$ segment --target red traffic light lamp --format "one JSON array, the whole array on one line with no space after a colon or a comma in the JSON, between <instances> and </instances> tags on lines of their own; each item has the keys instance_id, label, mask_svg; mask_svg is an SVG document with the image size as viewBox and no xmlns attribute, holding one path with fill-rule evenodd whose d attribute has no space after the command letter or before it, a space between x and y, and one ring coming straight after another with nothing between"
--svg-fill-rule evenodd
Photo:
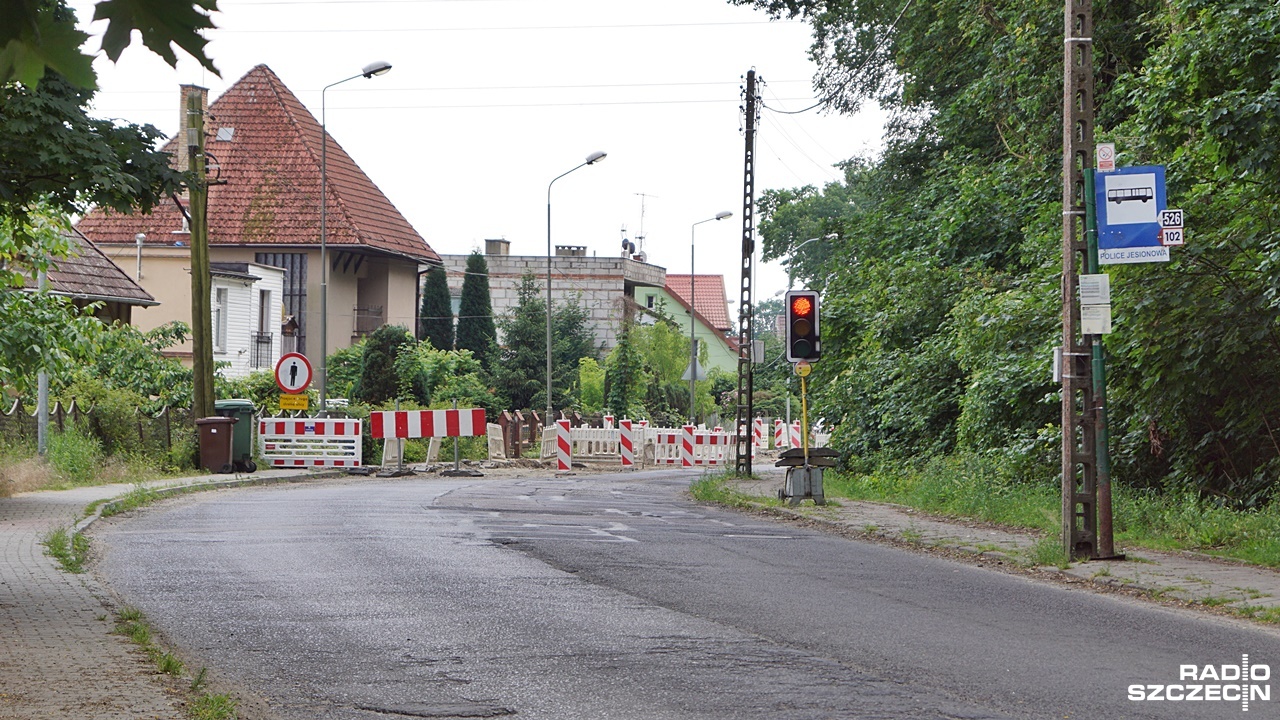
<instances>
[{"instance_id":1,"label":"red traffic light lamp","mask_svg":"<svg viewBox=\"0 0 1280 720\"><path fill-rule=\"evenodd\" d=\"M793 363L803 360L812 362L820 358L821 350L819 338L819 298L817 292L803 290L787 292L785 299L787 311L786 334L786 356L788 361Z\"/></svg>"}]
</instances>

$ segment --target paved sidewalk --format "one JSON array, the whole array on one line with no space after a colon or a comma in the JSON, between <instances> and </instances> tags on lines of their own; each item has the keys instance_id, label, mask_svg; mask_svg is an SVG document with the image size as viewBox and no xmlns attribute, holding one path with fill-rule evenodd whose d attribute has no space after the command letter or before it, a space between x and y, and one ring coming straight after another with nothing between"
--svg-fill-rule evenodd
<instances>
[{"instance_id":1,"label":"paved sidewalk","mask_svg":"<svg viewBox=\"0 0 1280 720\"><path fill-rule=\"evenodd\" d=\"M0 499L0 720L183 720L182 699L156 671L150 660L130 640L111 633L114 626L103 589L89 573L74 575L61 571L56 561L46 555L41 541L50 528L69 527L92 501L119 496L134 488L130 485L111 485L70 490L27 493ZM165 480L146 484L155 487L226 481L227 476L205 476L194 478ZM248 477L278 481L297 476L297 471L264 471Z\"/></svg>"},{"instance_id":2,"label":"paved sidewalk","mask_svg":"<svg viewBox=\"0 0 1280 720\"><path fill-rule=\"evenodd\" d=\"M1195 607L1275 624L1280 623L1280 571L1217 559L1205 555L1119 548L1127 560L1078 562L1064 568L1036 564L1036 548L1046 542L1045 535L974 522L935 516L902 506L828 498L837 502L819 508L807 502L798 507L760 507L766 511L795 521L811 523L841 534L963 557L983 565L1023 570L1070 583L1086 583L1161 602ZM782 483L782 470L764 467L762 480L733 483L738 491L763 499L775 498Z\"/></svg>"}]
</instances>

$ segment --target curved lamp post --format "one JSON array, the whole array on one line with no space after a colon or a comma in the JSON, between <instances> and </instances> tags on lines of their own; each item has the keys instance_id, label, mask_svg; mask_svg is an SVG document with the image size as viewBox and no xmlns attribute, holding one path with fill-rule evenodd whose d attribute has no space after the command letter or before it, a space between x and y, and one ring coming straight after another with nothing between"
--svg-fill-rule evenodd
<instances>
[{"instance_id":1,"label":"curved lamp post","mask_svg":"<svg viewBox=\"0 0 1280 720\"><path fill-rule=\"evenodd\" d=\"M392 65L385 61L375 61L364 66L360 73L325 86L322 90L322 141L321 186L320 243L321 287L319 381L319 412L323 414L327 413L327 297L328 273L327 248L327 150L326 93L329 88L359 78L369 78L385 74L391 70Z\"/></svg>"},{"instance_id":2,"label":"curved lamp post","mask_svg":"<svg viewBox=\"0 0 1280 720\"><path fill-rule=\"evenodd\" d=\"M546 428L552 421L553 408L552 383L552 267L551 210L551 189L556 181L581 168L602 161L608 154L599 150L588 155L584 162L557 176L548 184L547 195L547 264L546 287L546 412L543 422Z\"/></svg>"},{"instance_id":3,"label":"curved lamp post","mask_svg":"<svg viewBox=\"0 0 1280 720\"><path fill-rule=\"evenodd\" d=\"M694 313L695 281L695 245L694 240L696 227L703 223L725 219L732 217L733 213L729 211L721 211L711 218L693 223L691 227L691 256L689 304L690 308L690 338L691 350L689 394L689 424L695 424L695 403L697 356L697 345L695 336L696 322Z\"/></svg>"}]
</instances>

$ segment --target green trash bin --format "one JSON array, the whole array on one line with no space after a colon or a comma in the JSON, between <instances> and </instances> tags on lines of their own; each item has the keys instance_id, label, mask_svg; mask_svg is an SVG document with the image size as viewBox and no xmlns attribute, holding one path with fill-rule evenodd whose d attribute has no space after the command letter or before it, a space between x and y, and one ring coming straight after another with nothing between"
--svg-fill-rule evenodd
<instances>
[{"instance_id":1,"label":"green trash bin","mask_svg":"<svg viewBox=\"0 0 1280 720\"><path fill-rule=\"evenodd\" d=\"M232 443L232 461L236 471L251 473L258 468L252 459L253 453L252 435L254 422L254 405L250 399L226 399L215 401L215 415L234 419Z\"/></svg>"}]
</instances>

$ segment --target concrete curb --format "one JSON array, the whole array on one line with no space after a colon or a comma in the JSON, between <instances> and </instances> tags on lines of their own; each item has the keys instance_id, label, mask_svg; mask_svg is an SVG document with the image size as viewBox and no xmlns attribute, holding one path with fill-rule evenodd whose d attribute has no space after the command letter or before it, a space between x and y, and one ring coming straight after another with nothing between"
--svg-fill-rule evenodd
<instances>
[{"instance_id":1,"label":"concrete curb","mask_svg":"<svg viewBox=\"0 0 1280 720\"><path fill-rule=\"evenodd\" d=\"M314 479L327 479L346 475L341 471L332 470L283 476L258 477L237 475L235 478L227 480L214 480L148 488L163 499L191 493L209 490L303 482ZM92 515L86 517L76 523L72 529L73 533L80 533L87 529L97 520L101 518L104 510L108 508L115 509L128 493L124 493L98 503Z\"/></svg>"}]
</instances>

